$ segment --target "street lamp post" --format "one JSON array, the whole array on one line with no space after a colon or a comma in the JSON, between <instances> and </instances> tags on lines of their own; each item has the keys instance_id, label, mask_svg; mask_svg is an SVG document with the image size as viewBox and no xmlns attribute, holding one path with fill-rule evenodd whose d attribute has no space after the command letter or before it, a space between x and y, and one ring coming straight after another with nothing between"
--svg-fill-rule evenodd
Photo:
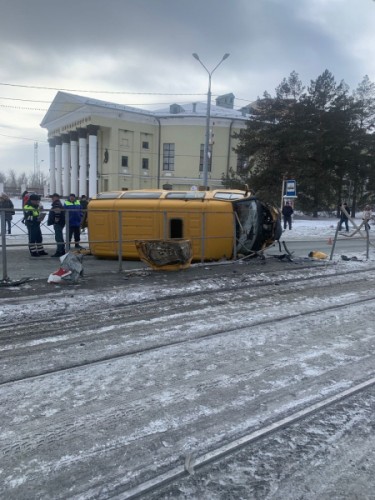
<instances>
[{"instance_id":1,"label":"street lamp post","mask_svg":"<svg viewBox=\"0 0 375 500\"><path fill-rule=\"evenodd\" d=\"M220 65L224 60L228 58L230 54L226 53L212 71L209 71L202 61L200 59L198 53L192 53L193 57L201 64L208 74L209 78L208 84L207 101L206 121L205 142L204 146L203 169L203 185L205 189L207 189L208 183L208 176L209 154L209 147L210 125L211 103L211 77L214 72Z\"/></svg>"}]
</instances>

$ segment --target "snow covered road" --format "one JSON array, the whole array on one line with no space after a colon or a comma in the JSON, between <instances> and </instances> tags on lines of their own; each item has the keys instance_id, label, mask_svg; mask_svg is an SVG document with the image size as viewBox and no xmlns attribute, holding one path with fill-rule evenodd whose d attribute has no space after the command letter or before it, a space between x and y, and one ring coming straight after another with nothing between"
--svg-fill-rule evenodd
<instances>
[{"instance_id":1,"label":"snow covered road","mask_svg":"<svg viewBox=\"0 0 375 500\"><path fill-rule=\"evenodd\" d=\"M110 498L164 470L184 462L186 455L199 454L329 395L333 394L374 375L374 329L369 312L375 305L375 272L370 263L350 263L339 266L318 267L304 270L253 273L247 268L229 278L220 274L163 290L149 284L88 294L81 290L66 296L39 296L29 305L9 300L1 315L0 346L2 368L0 392L2 459L0 469L0 495L5 498ZM53 304L63 305L64 316L62 320ZM19 322L26 313L29 323Z\"/></svg>"}]
</instances>

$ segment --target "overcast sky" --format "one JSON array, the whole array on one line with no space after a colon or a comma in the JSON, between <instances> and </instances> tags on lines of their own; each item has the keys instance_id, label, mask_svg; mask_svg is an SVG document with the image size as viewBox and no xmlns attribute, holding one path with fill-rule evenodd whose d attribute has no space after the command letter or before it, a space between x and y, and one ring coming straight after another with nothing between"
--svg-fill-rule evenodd
<instances>
[{"instance_id":1,"label":"overcast sky","mask_svg":"<svg viewBox=\"0 0 375 500\"><path fill-rule=\"evenodd\" d=\"M231 92L236 96L235 107L242 107L267 91L272 94L281 81L295 70L306 86L326 69L331 71L337 81L345 80L353 91L366 75L375 83L375 0L63 0L0 0L0 171L6 173L11 169L32 174L34 167L34 142L38 140L41 171L47 174L49 157L46 131L39 125L59 89L104 100L153 109L175 102L205 101L208 82L207 73L191 55L195 51L210 70L219 62L225 52L231 54L214 74L212 81L213 96Z\"/></svg>"}]
</instances>

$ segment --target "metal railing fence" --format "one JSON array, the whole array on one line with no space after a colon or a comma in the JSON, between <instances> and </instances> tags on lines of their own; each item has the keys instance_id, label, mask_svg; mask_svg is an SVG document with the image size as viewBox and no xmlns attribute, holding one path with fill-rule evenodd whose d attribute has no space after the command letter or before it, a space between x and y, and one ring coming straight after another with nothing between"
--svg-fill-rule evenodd
<instances>
[{"instance_id":1,"label":"metal railing fence","mask_svg":"<svg viewBox=\"0 0 375 500\"><path fill-rule=\"evenodd\" d=\"M5 281L9 279L8 274L7 251L16 248L28 249L28 231L26 225L22 222L23 216L23 209L14 209L15 214L11 222L11 230L13 235L15 229L17 238L14 242L7 239L6 214L9 210L0 208L0 215L2 267L2 280ZM89 239L88 244L96 244L100 243L113 244L117 246L118 273L123 271L123 261L127 259L124 256L124 245L135 244L136 239L124 238L124 213L138 214L140 218L146 214L150 214L150 210L141 210L99 209L90 209L91 212L112 213L117 225L117 238L110 239L106 238L96 239ZM199 241L201 252L201 262L205 262L207 240L227 240L233 241L232 250L232 257L236 255L237 242L236 239L236 219L235 214L232 215L233 219L233 233L229 236L207 236L207 219L208 213L200 211L199 216L201 218L200 235L186 238L183 237L174 239L190 239L193 246L195 241ZM41 223L41 227L43 239L43 246L48 247L55 247L57 243L54 239L54 231L53 226L47 226L48 214ZM162 238L150 238L144 237L143 240L162 239L171 239L168 224L171 212L166 210L159 210L152 213L160 212L163 221ZM69 235L69 212L78 211L82 213L87 212L87 210L77 209L62 209L65 213L65 239L64 244L67 252L70 250L71 244L66 236ZM181 210L173 210L173 214L174 218L183 217L187 217L191 214L197 215L197 211ZM208 215L213 216L223 215L223 212L219 212L210 211ZM42 209L47 214L53 209ZM18 239L22 239L22 241L15 241ZM228 216L231 213L224 213Z\"/></svg>"}]
</instances>

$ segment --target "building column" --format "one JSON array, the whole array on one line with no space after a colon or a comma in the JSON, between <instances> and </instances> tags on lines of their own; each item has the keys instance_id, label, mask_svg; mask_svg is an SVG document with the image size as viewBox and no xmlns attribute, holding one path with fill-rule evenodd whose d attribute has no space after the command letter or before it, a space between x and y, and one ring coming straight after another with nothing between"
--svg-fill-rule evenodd
<instances>
[{"instance_id":1,"label":"building column","mask_svg":"<svg viewBox=\"0 0 375 500\"><path fill-rule=\"evenodd\" d=\"M70 192L70 139L69 134L62 134L62 158L63 180L63 196L68 196Z\"/></svg>"},{"instance_id":2,"label":"building column","mask_svg":"<svg viewBox=\"0 0 375 500\"><path fill-rule=\"evenodd\" d=\"M98 165L97 142L97 133L99 129L99 126L93 125L88 125L89 141L89 199L97 194L97 189L98 181L97 183L98 173Z\"/></svg>"},{"instance_id":3,"label":"building column","mask_svg":"<svg viewBox=\"0 0 375 500\"><path fill-rule=\"evenodd\" d=\"M52 139L48 139L49 145L49 194L53 194L56 190L56 175L55 154L55 142L56 144L55 138L50 138Z\"/></svg>"},{"instance_id":4,"label":"building column","mask_svg":"<svg viewBox=\"0 0 375 500\"><path fill-rule=\"evenodd\" d=\"M70 192L76 194L76 196L79 196L78 185L78 133L74 131L70 131L70 144L71 166L71 177Z\"/></svg>"},{"instance_id":5,"label":"building column","mask_svg":"<svg viewBox=\"0 0 375 500\"><path fill-rule=\"evenodd\" d=\"M77 129L79 144L79 196L86 195L87 197L87 129L83 128Z\"/></svg>"},{"instance_id":6,"label":"building column","mask_svg":"<svg viewBox=\"0 0 375 500\"><path fill-rule=\"evenodd\" d=\"M55 146L55 155L56 175L56 191L60 196L62 193L62 141L61 137L56 137L55 140L56 145Z\"/></svg>"}]
</instances>

